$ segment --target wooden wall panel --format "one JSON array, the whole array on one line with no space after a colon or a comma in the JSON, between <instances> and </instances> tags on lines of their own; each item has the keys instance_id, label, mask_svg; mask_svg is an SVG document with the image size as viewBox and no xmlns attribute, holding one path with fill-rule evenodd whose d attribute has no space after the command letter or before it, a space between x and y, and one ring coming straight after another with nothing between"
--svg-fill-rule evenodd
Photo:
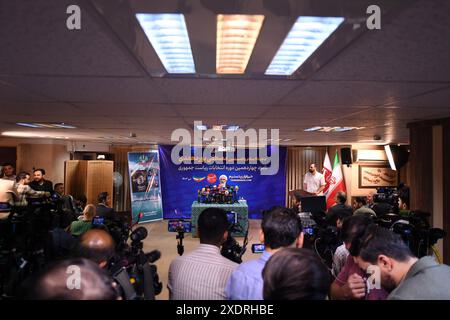
<instances>
[{"instance_id":1,"label":"wooden wall panel","mask_svg":"<svg viewBox=\"0 0 450 320\"><path fill-rule=\"evenodd\" d=\"M410 205L412 210L422 210L428 212L433 212L433 197L432 164L432 126L410 125L410 164L409 171L410 175L409 179L410 185Z\"/></svg>"},{"instance_id":2,"label":"wooden wall panel","mask_svg":"<svg viewBox=\"0 0 450 320\"><path fill-rule=\"evenodd\" d=\"M326 147L289 147L287 156L286 183L286 205L290 207L292 199L289 196L288 192L292 190L303 189L303 180L304 176L308 170L311 163L315 163L318 171L321 172L326 151Z\"/></svg>"},{"instance_id":3,"label":"wooden wall panel","mask_svg":"<svg viewBox=\"0 0 450 320\"><path fill-rule=\"evenodd\" d=\"M99 193L104 192L108 192L111 197L111 205L113 202L113 171L114 161L87 161L87 193L88 203L97 204L97 197Z\"/></svg>"},{"instance_id":4,"label":"wooden wall panel","mask_svg":"<svg viewBox=\"0 0 450 320\"><path fill-rule=\"evenodd\" d=\"M89 204L97 204L97 197L100 192L108 192L111 196L111 200L113 200L113 171L114 161L96 161L74 160L65 161L65 177L66 193L70 194L76 198L85 195Z\"/></svg>"}]
</instances>

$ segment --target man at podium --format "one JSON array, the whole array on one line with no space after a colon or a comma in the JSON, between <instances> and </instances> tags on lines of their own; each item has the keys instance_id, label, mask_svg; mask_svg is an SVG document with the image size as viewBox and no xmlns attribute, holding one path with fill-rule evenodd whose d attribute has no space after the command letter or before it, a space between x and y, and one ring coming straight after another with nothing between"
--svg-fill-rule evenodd
<instances>
[{"instance_id":1,"label":"man at podium","mask_svg":"<svg viewBox=\"0 0 450 320\"><path fill-rule=\"evenodd\" d=\"M313 195L319 196L323 195L323 191L325 188L326 184L325 179L323 175L317 171L316 166L315 164L311 164L309 168L309 172L306 173L304 177L303 184L303 190Z\"/></svg>"}]
</instances>

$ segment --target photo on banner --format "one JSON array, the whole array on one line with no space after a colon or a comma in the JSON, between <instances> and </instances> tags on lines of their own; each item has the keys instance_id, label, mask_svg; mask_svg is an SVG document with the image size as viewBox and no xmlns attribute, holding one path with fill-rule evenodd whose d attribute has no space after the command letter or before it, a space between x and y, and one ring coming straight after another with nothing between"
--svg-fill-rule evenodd
<instances>
[{"instance_id":1,"label":"photo on banner","mask_svg":"<svg viewBox=\"0 0 450 320\"><path fill-rule=\"evenodd\" d=\"M160 173L159 155L157 150L153 150L146 152L132 152L128 153L128 162L130 181L131 202L132 212L132 218L133 222L139 221L139 223L143 223L160 220L163 218L163 214L161 190Z\"/></svg>"}]
</instances>

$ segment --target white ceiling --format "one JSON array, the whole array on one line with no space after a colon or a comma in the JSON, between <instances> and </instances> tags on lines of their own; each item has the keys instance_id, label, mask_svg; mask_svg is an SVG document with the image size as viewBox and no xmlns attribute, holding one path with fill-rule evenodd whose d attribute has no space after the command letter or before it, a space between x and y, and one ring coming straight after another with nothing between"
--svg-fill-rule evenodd
<instances>
[{"instance_id":1,"label":"white ceiling","mask_svg":"<svg viewBox=\"0 0 450 320\"><path fill-rule=\"evenodd\" d=\"M207 124L235 124L245 128L280 128L281 138L289 139L291 145L351 144L380 135L384 142L408 143L407 122L450 116L450 21L447 16L450 11L450 0L378 1L383 13L381 30L368 31L364 26L365 10L371 1L362 0L330 1L259 0L251 1L201 0L130 1L96 0L27 0L13 1L1 0L0 21L0 131L25 131L15 122L65 122L76 126L77 130L52 130L48 135L69 137L73 140L92 140L114 143L150 142L169 143L171 132L178 127L192 129L193 121L200 120ZM308 61L292 77L284 78L263 76L264 71L298 15L344 15L348 22ZM160 62L133 16L137 12L185 12L198 75L183 77L166 75ZM215 13L258 13L267 16L245 75L232 77L215 75ZM66 7L78 3L82 13L82 28L79 32L66 30ZM365 126L363 130L339 133L303 132L306 127L318 126ZM137 134L137 139L126 139L131 131Z\"/></svg>"}]
</instances>

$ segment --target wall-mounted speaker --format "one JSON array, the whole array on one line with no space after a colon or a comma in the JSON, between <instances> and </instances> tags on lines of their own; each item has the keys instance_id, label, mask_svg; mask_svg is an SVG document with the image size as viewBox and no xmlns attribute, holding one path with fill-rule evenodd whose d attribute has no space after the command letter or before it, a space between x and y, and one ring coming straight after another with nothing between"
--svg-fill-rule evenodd
<instances>
[{"instance_id":1,"label":"wall-mounted speaker","mask_svg":"<svg viewBox=\"0 0 450 320\"><path fill-rule=\"evenodd\" d=\"M352 158L352 153L351 148L342 148L341 151L341 160L343 165L350 165L353 163Z\"/></svg>"}]
</instances>

